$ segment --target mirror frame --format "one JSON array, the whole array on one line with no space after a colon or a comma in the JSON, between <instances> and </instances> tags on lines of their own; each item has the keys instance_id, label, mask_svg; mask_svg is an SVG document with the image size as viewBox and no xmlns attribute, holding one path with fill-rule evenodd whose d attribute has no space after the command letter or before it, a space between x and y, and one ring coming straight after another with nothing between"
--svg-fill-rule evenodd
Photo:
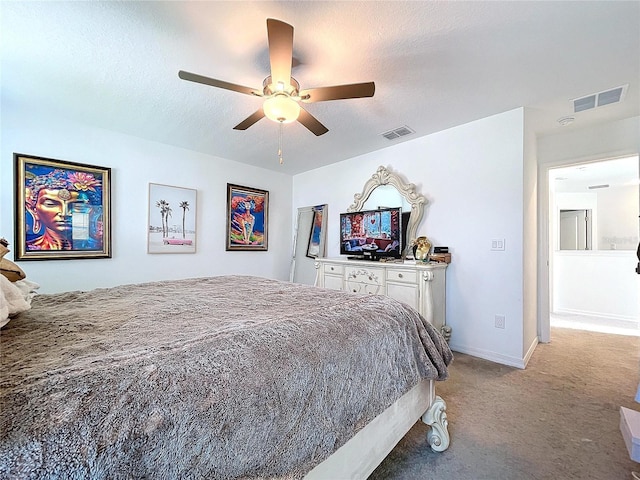
<instances>
[{"instance_id":1,"label":"mirror frame","mask_svg":"<svg viewBox=\"0 0 640 480\"><path fill-rule=\"evenodd\" d=\"M411 206L411 212L407 226L406 243L401 256L403 261L412 250L413 243L415 242L417 229L423 217L424 211L424 207L427 202L426 197L416 192L416 188L414 184L406 182L396 173L389 170L383 166L379 166L377 170L365 184L361 193L354 194L354 203L347 208L347 212L353 212L363 210L365 203L371 194L377 187L385 185L392 185L402 195Z\"/></svg>"}]
</instances>

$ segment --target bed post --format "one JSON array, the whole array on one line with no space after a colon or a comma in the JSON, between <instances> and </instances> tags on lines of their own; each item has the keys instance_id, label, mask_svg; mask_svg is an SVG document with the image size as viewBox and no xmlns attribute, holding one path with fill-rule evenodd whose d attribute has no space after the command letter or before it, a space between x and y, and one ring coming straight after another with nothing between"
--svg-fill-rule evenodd
<instances>
[{"instance_id":1,"label":"bed post","mask_svg":"<svg viewBox=\"0 0 640 480\"><path fill-rule=\"evenodd\" d=\"M447 449L450 442L450 438L447 427L448 427L448 423L446 411L446 404L442 397L436 396L434 401L426 412L422 415L422 421L426 424L431 427L427 436L428 441L433 451L437 452L441 452Z\"/></svg>"}]
</instances>

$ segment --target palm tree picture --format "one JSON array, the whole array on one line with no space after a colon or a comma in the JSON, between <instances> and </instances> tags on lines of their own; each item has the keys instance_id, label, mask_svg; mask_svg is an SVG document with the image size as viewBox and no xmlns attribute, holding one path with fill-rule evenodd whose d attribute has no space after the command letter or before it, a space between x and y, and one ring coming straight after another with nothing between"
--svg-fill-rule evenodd
<instances>
[{"instance_id":1,"label":"palm tree picture","mask_svg":"<svg viewBox=\"0 0 640 480\"><path fill-rule=\"evenodd\" d=\"M197 191L193 189L150 183L149 188L149 204L147 253L195 253L196 231L196 201ZM174 222L172 213L177 209L182 209L181 219Z\"/></svg>"}]
</instances>

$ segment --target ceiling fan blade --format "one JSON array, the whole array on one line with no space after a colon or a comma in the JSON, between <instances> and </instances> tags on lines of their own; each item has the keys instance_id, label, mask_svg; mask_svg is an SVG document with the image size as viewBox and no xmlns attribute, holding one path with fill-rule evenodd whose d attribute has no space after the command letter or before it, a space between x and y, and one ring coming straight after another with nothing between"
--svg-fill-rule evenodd
<instances>
[{"instance_id":1,"label":"ceiling fan blade","mask_svg":"<svg viewBox=\"0 0 640 480\"><path fill-rule=\"evenodd\" d=\"M262 107L251 115L234 127L235 130L245 130L254 124L265 116Z\"/></svg>"},{"instance_id":2,"label":"ceiling fan blade","mask_svg":"<svg viewBox=\"0 0 640 480\"><path fill-rule=\"evenodd\" d=\"M303 108L301 108L300 113L297 120L308 129L317 136L323 135L328 132L328 129L313 116L307 111Z\"/></svg>"},{"instance_id":3,"label":"ceiling fan blade","mask_svg":"<svg viewBox=\"0 0 640 480\"><path fill-rule=\"evenodd\" d=\"M178 75L181 79L207 85L213 86L249 95L262 96L262 92L251 88L215 79L184 71L180 70Z\"/></svg>"},{"instance_id":4,"label":"ceiling fan blade","mask_svg":"<svg viewBox=\"0 0 640 480\"><path fill-rule=\"evenodd\" d=\"M308 103L333 100L354 98L373 97L375 90L375 86L374 82L367 82L365 83L351 84L335 86L314 88L302 90L299 95L302 101Z\"/></svg>"},{"instance_id":5,"label":"ceiling fan blade","mask_svg":"<svg viewBox=\"0 0 640 480\"><path fill-rule=\"evenodd\" d=\"M272 82L276 84L281 81L286 87L290 84L293 52L293 26L278 20L269 18L267 24L270 63Z\"/></svg>"}]
</instances>

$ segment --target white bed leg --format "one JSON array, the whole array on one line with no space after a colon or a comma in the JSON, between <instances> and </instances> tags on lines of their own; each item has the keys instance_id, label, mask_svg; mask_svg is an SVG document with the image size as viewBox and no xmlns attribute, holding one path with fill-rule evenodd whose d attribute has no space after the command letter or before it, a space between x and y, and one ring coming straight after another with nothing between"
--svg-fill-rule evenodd
<instances>
[{"instance_id":1,"label":"white bed leg","mask_svg":"<svg viewBox=\"0 0 640 480\"><path fill-rule=\"evenodd\" d=\"M448 427L448 423L446 411L446 403L441 397L436 396L434 401L427 411L422 417L422 421L431 427L427 436L428 441L433 451L437 452L441 452L447 449L450 442L450 438L447 427Z\"/></svg>"}]
</instances>

